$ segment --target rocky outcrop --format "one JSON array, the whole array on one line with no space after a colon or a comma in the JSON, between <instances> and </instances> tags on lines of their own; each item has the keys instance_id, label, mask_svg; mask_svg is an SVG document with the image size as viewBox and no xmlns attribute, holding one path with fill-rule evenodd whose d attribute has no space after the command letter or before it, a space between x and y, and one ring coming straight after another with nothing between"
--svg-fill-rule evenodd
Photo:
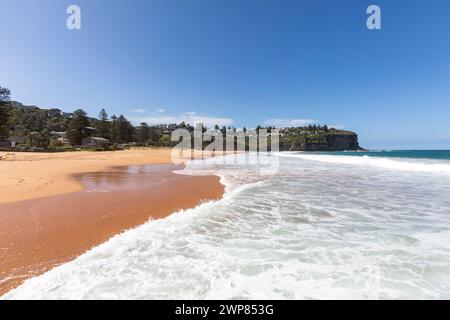
<instances>
[{"instance_id":1,"label":"rocky outcrop","mask_svg":"<svg viewBox=\"0 0 450 320\"><path fill-rule=\"evenodd\" d=\"M357 133L348 131L336 130L335 131L316 133L312 133L304 135L297 135L289 134L281 137L280 142L280 151L351 151L364 150L359 146Z\"/></svg>"}]
</instances>

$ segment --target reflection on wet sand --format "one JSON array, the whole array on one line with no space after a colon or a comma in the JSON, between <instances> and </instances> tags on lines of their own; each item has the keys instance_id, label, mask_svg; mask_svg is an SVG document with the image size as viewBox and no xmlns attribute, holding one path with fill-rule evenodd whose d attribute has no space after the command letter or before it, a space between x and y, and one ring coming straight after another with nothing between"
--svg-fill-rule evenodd
<instances>
[{"instance_id":1,"label":"reflection on wet sand","mask_svg":"<svg viewBox=\"0 0 450 320\"><path fill-rule=\"evenodd\" d=\"M173 165L148 165L144 166L114 167L107 171L73 175L74 178L83 184L84 190L78 192L51 197L24 201L0 205L0 295L23 282L27 278L40 274L59 264L72 260L87 250L105 241L116 234L144 223L149 219L162 218L178 210L194 207L200 202L220 198L224 191L218 177L212 176L195 177L176 174L172 171L181 168Z\"/></svg>"}]
</instances>

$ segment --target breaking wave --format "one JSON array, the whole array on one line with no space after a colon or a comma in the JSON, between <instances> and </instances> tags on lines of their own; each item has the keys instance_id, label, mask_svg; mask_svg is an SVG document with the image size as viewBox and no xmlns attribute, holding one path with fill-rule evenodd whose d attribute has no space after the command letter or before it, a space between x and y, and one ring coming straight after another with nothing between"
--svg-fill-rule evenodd
<instances>
[{"instance_id":1,"label":"breaking wave","mask_svg":"<svg viewBox=\"0 0 450 320\"><path fill-rule=\"evenodd\" d=\"M447 164L396 160L301 154L280 154L279 171L268 174L251 166L233 163L218 165L210 161L195 161L187 165L182 174L218 174L227 185L227 192L223 199L202 204L193 209L178 212L162 220L150 221L141 226L118 235L74 260L28 281L5 295L4 299L313 299L435 299L450 298L450 181Z\"/></svg>"},{"instance_id":2,"label":"breaking wave","mask_svg":"<svg viewBox=\"0 0 450 320\"><path fill-rule=\"evenodd\" d=\"M371 157L367 155L359 156L329 155L320 154L318 155L313 154L291 153L278 153L278 156L283 157L289 157L307 160L338 164L371 166L393 170L421 172L436 173L443 173L450 174L450 162L445 160L430 160L422 159L418 160L414 159L397 159L377 157Z\"/></svg>"}]
</instances>

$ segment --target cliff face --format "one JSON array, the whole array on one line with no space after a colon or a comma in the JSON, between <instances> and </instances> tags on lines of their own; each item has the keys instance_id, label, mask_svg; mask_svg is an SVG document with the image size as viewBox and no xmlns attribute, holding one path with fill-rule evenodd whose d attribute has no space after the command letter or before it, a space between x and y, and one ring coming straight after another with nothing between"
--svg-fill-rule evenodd
<instances>
[{"instance_id":1,"label":"cliff face","mask_svg":"<svg viewBox=\"0 0 450 320\"><path fill-rule=\"evenodd\" d=\"M363 150L359 145L358 141L358 137L356 133L348 131L335 130L335 131L317 133L313 133L302 135L295 135L291 133L281 137L280 142L280 151L330 151Z\"/></svg>"},{"instance_id":2,"label":"cliff face","mask_svg":"<svg viewBox=\"0 0 450 320\"><path fill-rule=\"evenodd\" d=\"M336 134L328 135L326 139L327 143L325 148L329 151L334 151L355 150L359 150L363 149L359 146L357 134L353 133L351 134ZM320 145L316 146L312 145L310 146L306 146L312 149L319 149L323 146Z\"/></svg>"}]
</instances>

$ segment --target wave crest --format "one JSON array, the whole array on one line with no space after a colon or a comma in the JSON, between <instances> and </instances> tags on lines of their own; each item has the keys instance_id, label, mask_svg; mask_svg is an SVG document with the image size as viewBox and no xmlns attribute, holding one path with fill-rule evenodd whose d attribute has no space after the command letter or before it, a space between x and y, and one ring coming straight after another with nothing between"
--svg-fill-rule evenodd
<instances>
[{"instance_id":1,"label":"wave crest","mask_svg":"<svg viewBox=\"0 0 450 320\"><path fill-rule=\"evenodd\" d=\"M343 164L348 165L363 165L388 169L393 170L406 171L450 174L450 162L442 160L423 160L418 161L412 160L404 161L406 160L395 160L387 158L377 157L371 157L366 155L362 156L329 155L322 155L291 153L278 153L277 155L281 157L299 158L299 159L329 163Z\"/></svg>"}]
</instances>

